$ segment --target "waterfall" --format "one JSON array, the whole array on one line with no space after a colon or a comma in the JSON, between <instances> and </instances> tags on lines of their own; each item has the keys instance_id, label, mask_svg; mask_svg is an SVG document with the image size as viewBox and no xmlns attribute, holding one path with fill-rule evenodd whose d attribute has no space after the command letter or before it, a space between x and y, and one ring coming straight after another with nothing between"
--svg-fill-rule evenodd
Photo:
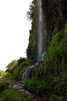
<instances>
[{"instance_id":1,"label":"waterfall","mask_svg":"<svg viewBox=\"0 0 67 101\"><path fill-rule=\"evenodd\" d=\"M44 56L46 52L46 38L47 32L46 23L46 19L44 14L43 14L42 1L43 0L37 0L37 5L38 13L38 17L37 21L38 19L37 23L38 21L37 27L38 41L38 61L43 61Z\"/></svg>"},{"instance_id":2,"label":"waterfall","mask_svg":"<svg viewBox=\"0 0 67 101\"><path fill-rule=\"evenodd\" d=\"M34 64L30 65L26 68L22 74L22 81L23 81L29 78L29 74L31 69L39 65L39 62L35 62Z\"/></svg>"},{"instance_id":3,"label":"waterfall","mask_svg":"<svg viewBox=\"0 0 67 101\"><path fill-rule=\"evenodd\" d=\"M46 52L46 47L45 49L46 45L46 36L47 32L46 27L46 19L44 24L43 17L44 16L43 13L42 4L42 0L37 0L37 14L38 12L37 16L38 14L37 21L37 32L38 40L37 44L38 48L37 46L38 50L37 62L33 63L33 64L28 66L24 71L22 74L22 81L24 81L24 80L29 78L29 74L32 68L36 67L41 63L39 62L43 61L44 56Z\"/></svg>"},{"instance_id":4,"label":"waterfall","mask_svg":"<svg viewBox=\"0 0 67 101\"><path fill-rule=\"evenodd\" d=\"M43 23L43 16L42 5L42 1L40 0L37 1L37 7L38 5L37 9L38 7L38 26L37 30L38 36L38 60L41 60L42 58L42 54L43 50L41 49L43 49L42 44L43 46L43 40L42 36L44 35L42 35L43 31L42 29Z\"/></svg>"}]
</instances>

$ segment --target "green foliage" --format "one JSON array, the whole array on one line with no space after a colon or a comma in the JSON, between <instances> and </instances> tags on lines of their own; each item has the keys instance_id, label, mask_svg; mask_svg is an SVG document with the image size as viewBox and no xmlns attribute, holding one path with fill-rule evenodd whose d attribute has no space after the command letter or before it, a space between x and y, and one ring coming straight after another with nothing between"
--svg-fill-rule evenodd
<instances>
[{"instance_id":1,"label":"green foliage","mask_svg":"<svg viewBox=\"0 0 67 101\"><path fill-rule=\"evenodd\" d=\"M44 85L41 85L41 81L36 80L32 79L25 81L24 86L27 90L31 91L31 92L36 94L39 95L41 94L42 95L49 92L50 93L55 94L55 97L54 95L51 97L49 98L51 99L46 101L55 101L53 100L59 101L63 101L62 98L63 96L64 100L67 100L67 72L65 74L65 71L67 71L67 28L67 24L66 24L64 29L59 32L55 30L53 35L52 38L50 45L48 49L48 53L47 51L44 61L45 62L41 64L34 70L35 72L35 74L32 70L31 75L31 77L35 77L35 78L47 81L47 82L44 83ZM46 88L47 90L44 89ZM62 97L57 97L60 96ZM45 85L46 83L46 87Z\"/></svg>"},{"instance_id":2,"label":"green foliage","mask_svg":"<svg viewBox=\"0 0 67 101\"><path fill-rule=\"evenodd\" d=\"M52 92L53 90L55 94L59 95L64 97L64 99L67 99L67 72L65 72L61 74L60 77L54 77L51 83L52 83L51 87L52 85Z\"/></svg>"},{"instance_id":3,"label":"green foliage","mask_svg":"<svg viewBox=\"0 0 67 101\"><path fill-rule=\"evenodd\" d=\"M3 78L6 74L6 72L0 70L0 78Z\"/></svg>"},{"instance_id":4,"label":"green foliage","mask_svg":"<svg viewBox=\"0 0 67 101\"><path fill-rule=\"evenodd\" d=\"M15 68L16 68L18 61L17 60L13 60L13 61L9 63L7 67L6 67L8 72L13 73L14 69Z\"/></svg>"},{"instance_id":5,"label":"green foliage","mask_svg":"<svg viewBox=\"0 0 67 101\"><path fill-rule=\"evenodd\" d=\"M66 58L65 59L67 58L67 39L66 41L67 35L67 30L62 30L62 31L58 33L54 36L53 36L50 47L49 46L48 54L51 58L60 59Z\"/></svg>"},{"instance_id":6,"label":"green foliage","mask_svg":"<svg viewBox=\"0 0 67 101\"><path fill-rule=\"evenodd\" d=\"M35 6L36 0L33 0L31 3L30 8L29 6L29 11L27 13L28 19L32 20L35 15Z\"/></svg>"},{"instance_id":7,"label":"green foliage","mask_svg":"<svg viewBox=\"0 0 67 101\"><path fill-rule=\"evenodd\" d=\"M0 71L0 78L7 80L14 80L14 77L8 72Z\"/></svg>"},{"instance_id":8,"label":"green foliage","mask_svg":"<svg viewBox=\"0 0 67 101\"><path fill-rule=\"evenodd\" d=\"M54 35L53 34L52 40L48 49L48 51L45 57L45 63L48 63L48 65L50 61L51 65L54 64L53 66L55 67L57 63L57 67L62 68L60 69L65 69L67 64L66 60L67 62L67 32L66 25L64 30L63 28L63 30L59 32ZM51 64L51 62L52 62L52 63Z\"/></svg>"},{"instance_id":9,"label":"green foliage","mask_svg":"<svg viewBox=\"0 0 67 101\"><path fill-rule=\"evenodd\" d=\"M63 72L63 74L62 72L60 76L57 76L51 78L53 79L49 81L47 80L48 81L43 80L29 79L24 82L24 88L35 94L39 96L46 95L44 96L51 94L56 95L48 98L52 99L51 101L55 101L53 99L59 99L56 101L64 101L61 99L67 100L67 72ZM51 100L47 100L49 101Z\"/></svg>"},{"instance_id":10,"label":"green foliage","mask_svg":"<svg viewBox=\"0 0 67 101\"><path fill-rule=\"evenodd\" d=\"M0 84L0 93L8 87L8 83L3 81L1 81Z\"/></svg>"},{"instance_id":11,"label":"green foliage","mask_svg":"<svg viewBox=\"0 0 67 101\"><path fill-rule=\"evenodd\" d=\"M26 80L24 83L24 88L35 94L39 96L41 96L48 93L49 91L47 87L47 86L46 82L42 81L40 81L33 79L28 79L30 80Z\"/></svg>"},{"instance_id":12,"label":"green foliage","mask_svg":"<svg viewBox=\"0 0 67 101\"><path fill-rule=\"evenodd\" d=\"M15 89L9 88L5 90L1 93L0 97L0 101L26 101L24 97L18 93Z\"/></svg>"},{"instance_id":13,"label":"green foliage","mask_svg":"<svg viewBox=\"0 0 67 101\"><path fill-rule=\"evenodd\" d=\"M26 68L31 62L31 60L23 58L21 58L17 60L13 60L11 63L10 62L6 68L8 69L5 71L8 71L14 78L14 79L18 80L19 76L22 70L23 72L24 68ZM9 77L9 74L7 74L6 77ZM6 73L8 72L4 72Z\"/></svg>"},{"instance_id":14,"label":"green foliage","mask_svg":"<svg viewBox=\"0 0 67 101\"><path fill-rule=\"evenodd\" d=\"M28 18L33 21L30 23L32 24L31 29L29 32L30 34L29 40L29 44L27 50L27 55L29 59L34 60L37 58L37 6L36 1L38 0L33 0L30 6L29 12L26 14L28 14Z\"/></svg>"},{"instance_id":15,"label":"green foliage","mask_svg":"<svg viewBox=\"0 0 67 101\"><path fill-rule=\"evenodd\" d=\"M31 60L25 59L22 63L21 61L21 65L20 63L17 68L14 70L14 74L13 74L16 80L17 80L22 70L23 72L24 68L26 68L31 62Z\"/></svg>"}]
</instances>

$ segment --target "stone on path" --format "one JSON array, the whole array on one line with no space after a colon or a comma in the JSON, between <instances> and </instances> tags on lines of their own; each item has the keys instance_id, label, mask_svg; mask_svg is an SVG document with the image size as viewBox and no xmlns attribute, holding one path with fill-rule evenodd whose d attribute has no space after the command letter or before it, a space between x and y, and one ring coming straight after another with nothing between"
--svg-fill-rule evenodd
<instances>
[{"instance_id":1,"label":"stone on path","mask_svg":"<svg viewBox=\"0 0 67 101\"><path fill-rule=\"evenodd\" d=\"M26 98L26 101L43 101L42 98L38 97L34 95L30 92L26 90L23 88L23 84L20 82L10 82L9 84L9 88L10 87L14 88Z\"/></svg>"}]
</instances>

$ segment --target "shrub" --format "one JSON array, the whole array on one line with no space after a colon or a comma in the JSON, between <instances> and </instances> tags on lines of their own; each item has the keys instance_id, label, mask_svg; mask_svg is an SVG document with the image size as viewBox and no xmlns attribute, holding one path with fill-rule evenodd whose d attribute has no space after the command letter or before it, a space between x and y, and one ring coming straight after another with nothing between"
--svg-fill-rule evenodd
<instances>
[{"instance_id":1,"label":"shrub","mask_svg":"<svg viewBox=\"0 0 67 101\"><path fill-rule=\"evenodd\" d=\"M55 92L54 93L60 96L63 96L64 99L67 99L67 72L63 72L65 73L62 73L60 77L54 77L52 83L52 88L54 89L51 89Z\"/></svg>"},{"instance_id":2,"label":"shrub","mask_svg":"<svg viewBox=\"0 0 67 101\"><path fill-rule=\"evenodd\" d=\"M0 96L0 101L26 101L25 98L14 89L10 88L9 88L5 90L4 90Z\"/></svg>"},{"instance_id":3,"label":"shrub","mask_svg":"<svg viewBox=\"0 0 67 101\"><path fill-rule=\"evenodd\" d=\"M6 76L6 72L0 70L0 77L2 78Z\"/></svg>"},{"instance_id":4,"label":"shrub","mask_svg":"<svg viewBox=\"0 0 67 101\"><path fill-rule=\"evenodd\" d=\"M2 71L0 71L0 78L4 80L10 80L8 81L14 80L13 74L12 76L11 73Z\"/></svg>"},{"instance_id":5,"label":"shrub","mask_svg":"<svg viewBox=\"0 0 67 101\"><path fill-rule=\"evenodd\" d=\"M60 31L62 32L56 33L57 34L53 36L52 39L50 46L48 50L48 56L52 58L59 59L60 60L61 58L61 60L65 58L66 60L67 58L67 39L66 41L67 37L67 30L66 29L64 30Z\"/></svg>"},{"instance_id":6,"label":"shrub","mask_svg":"<svg viewBox=\"0 0 67 101\"><path fill-rule=\"evenodd\" d=\"M24 83L24 88L37 95L41 96L48 93L49 92L48 87L46 83L47 82L41 81L40 81L33 79L28 79L30 80L26 80Z\"/></svg>"},{"instance_id":7,"label":"shrub","mask_svg":"<svg viewBox=\"0 0 67 101\"><path fill-rule=\"evenodd\" d=\"M8 87L8 83L3 81L1 81L0 84L0 93Z\"/></svg>"},{"instance_id":8,"label":"shrub","mask_svg":"<svg viewBox=\"0 0 67 101\"><path fill-rule=\"evenodd\" d=\"M14 79L18 80L20 74L23 69L24 71L24 68L28 66L31 62L31 60L23 58L18 59L20 60L13 60L11 63L10 62L6 68L8 69L6 71L10 73L14 78ZM9 77L7 75L9 75L8 73L6 76Z\"/></svg>"},{"instance_id":9,"label":"shrub","mask_svg":"<svg viewBox=\"0 0 67 101\"><path fill-rule=\"evenodd\" d=\"M7 71L11 73L13 73L13 72L16 67L18 63L18 60L14 60L8 64L6 68L7 68L6 72Z\"/></svg>"},{"instance_id":10,"label":"shrub","mask_svg":"<svg viewBox=\"0 0 67 101\"><path fill-rule=\"evenodd\" d=\"M26 68L31 62L31 60L26 59L22 62L20 62L22 63L18 65L16 69L14 69L14 73L13 74L16 80L17 80L21 71L25 69L23 68Z\"/></svg>"},{"instance_id":11,"label":"shrub","mask_svg":"<svg viewBox=\"0 0 67 101\"><path fill-rule=\"evenodd\" d=\"M57 72L58 75L60 71L61 72L67 70L66 66L67 68L67 28L65 27L66 28L62 30L54 35L53 34L52 40L48 49L48 52L46 54L44 60L45 58L45 65L46 67L51 69L52 67L56 73ZM56 70L58 71L55 71Z\"/></svg>"}]
</instances>

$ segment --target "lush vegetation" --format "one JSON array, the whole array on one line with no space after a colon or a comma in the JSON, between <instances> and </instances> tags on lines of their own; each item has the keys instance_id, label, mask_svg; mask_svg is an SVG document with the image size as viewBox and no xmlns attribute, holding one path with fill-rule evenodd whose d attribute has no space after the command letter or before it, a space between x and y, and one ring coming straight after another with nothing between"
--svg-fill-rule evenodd
<instances>
[{"instance_id":1,"label":"lush vegetation","mask_svg":"<svg viewBox=\"0 0 67 101\"><path fill-rule=\"evenodd\" d=\"M67 0L56 0L48 2L50 1L48 0L42 0L43 4L42 3L43 11L44 15L45 13L45 17L47 28L47 34L49 35L46 35L46 51L47 51L45 56L44 57L44 61L40 63L37 67L37 68L32 69L29 75L30 77L30 78L24 81L24 88L31 92L32 93L43 98L43 101L67 101L67 22L66 24L67 18ZM0 81L1 79L0 86L0 101L25 101L24 97L19 94L16 90L8 87L8 83L4 81L3 81L2 77L3 78L7 81L8 80L18 80L20 79L23 72L27 67L28 65L32 63L32 60L35 60L36 62L37 56L37 16L38 18L37 9L36 0L33 0L30 6L30 10L27 14L29 19L32 20L32 26L30 32L29 43L28 47L27 52L28 59L22 58L18 59L20 60L15 60L8 64L6 72L0 71Z\"/></svg>"},{"instance_id":2,"label":"lush vegetation","mask_svg":"<svg viewBox=\"0 0 67 101\"><path fill-rule=\"evenodd\" d=\"M54 59L58 61L60 60L60 62L64 60L62 59L67 60L67 26L65 29L57 33L55 34L57 35L53 35L51 43L49 49L48 48L47 58L50 57L48 58Z\"/></svg>"},{"instance_id":3,"label":"lush vegetation","mask_svg":"<svg viewBox=\"0 0 67 101\"><path fill-rule=\"evenodd\" d=\"M45 57L44 58L44 62L39 64L38 68L35 68L35 70L31 71L31 75L31 79L27 80L25 81L24 85L25 89L26 89L37 95L46 95L46 93L48 97L49 94L56 95L53 97L60 96L59 100L62 96L62 99L67 100L67 24L66 24L64 29L57 33L53 34L52 40L49 47ZM49 100L47 101L51 101L53 100ZM33 79L32 79L33 77L35 78ZM50 99L52 99L51 96ZM62 101L61 99L60 101Z\"/></svg>"},{"instance_id":4,"label":"lush vegetation","mask_svg":"<svg viewBox=\"0 0 67 101\"><path fill-rule=\"evenodd\" d=\"M27 14L30 21L31 20L32 21L31 24L32 25L30 30L29 33L30 33L29 40L29 44L27 50L27 55L28 59L35 60L36 60L37 56L37 7L36 0L33 0L30 6L29 10Z\"/></svg>"},{"instance_id":5,"label":"lush vegetation","mask_svg":"<svg viewBox=\"0 0 67 101\"><path fill-rule=\"evenodd\" d=\"M0 97L0 101L26 101L24 97L18 93L15 89L9 88L7 89L6 89L1 93Z\"/></svg>"},{"instance_id":6,"label":"lush vegetation","mask_svg":"<svg viewBox=\"0 0 67 101\"><path fill-rule=\"evenodd\" d=\"M67 72L67 23L65 26L65 29L62 30L54 35L53 34L52 40L48 49L48 51L45 57L45 62L46 68L48 68L49 70L49 65L51 70L52 68L54 71L54 73L55 71L58 76L60 72L64 72L66 70Z\"/></svg>"},{"instance_id":7,"label":"lush vegetation","mask_svg":"<svg viewBox=\"0 0 67 101\"><path fill-rule=\"evenodd\" d=\"M3 77L5 74L5 72L1 70L0 71L0 77Z\"/></svg>"},{"instance_id":8,"label":"lush vegetation","mask_svg":"<svg viewBox=\"0 0 67 101\"><path fill-rule=\"evenodd\" d=\"M28 79L30 80L26 80L24 83L24 88L35 94L39 96L41 96L47 93L48 92L49 92L47 84L45 81L40 81L33 79Z\"/></svg>"},{"instance_id":9,"label":"lush vegetation","mask_svg":"<svg viewBox=\"0 0 67 101\"><path fill-rule=\"evenodd\" d=\"M31 62L32 61L25 59L27 60L25 60L20 64L18 66L14 71L14 76L17 81L21 75L23 71ZM19 75L19 76L18 77L18 75Z\"/></svg>"},{"instance_id":10,"label":"lush vegetation","mask_svg":"<svg viewBox=\"0 0 67 101\"><path fill-rule=\"evenodd\" d=\"M14 80L14 76L9 73L10 72L5 72L0 70L0 79L9 80Z\"/></svg>"},{"instance_id":11,"label":"lush vegetation","mask_svg":"<svg viewBox=\"0 0 67 101\"><path fill-rule=\"evenodd\" d=\"M52 87L52 93L53 91L56 95L63 96L63 98L67 100L67 72L63 72L59 77L54 77L51 82L51 86L49 87Z\"/></svg>"},{"instance_id":12,"label":"lush vegetation","mask_svg":"<svg viewBox=\"0 0 67 101\"><path fill-rule=\"evenodd\" d=\"M9 83L3 80L4 81L0 81L0 101L27 101L25 99L19 92L12 88L9 88Z\"/></svg>"},{"instance_id":13,"label":"lush vegetation","mask_svg":"<svg viewBox=\"0 0 67 101\"><path fill-rule=\"evenodd\" d=\"M3 81L0 81L0 93L7 88L8 88L8 83Z\"/></svg>"},{"instance_id":14,"label":"lush vegetation","mask_svg":"<svg viewBox=\"0 0 67 101\"><path fill-rule=\"evenodd\" d=\"M15 69L18 62L17 60L14 60L8 64L7 67L6 67L8 72L12 73L14 71L14 67Z\"/></svg>"},{"instance_id":15,"label":"lush vegetation","mask_svg":"<svg viewBox=\"0 0 67 101\"><path fill-rule=\"evenodd\" d=\"M23 58L18 59L20 60L15 60L8 64L7 68L6 66L7 70L6 71L10 72L14 77L17 81L20 77L23 71L31 62L31 60Z\"/></svg>"},{"instance_id":16,"label":"lush vegetation","mask_svg":"<svg viewBox=\"0 0 67 101\"><path fill-rule=\"evenodd\" d=\"M25 81L24 84L24 88L35 94L39 96L45 96L43 95L48 96L50 94L54 94L54 95L62 97L63 99L67 99L67 72L63 72L58 78L58 76L52 77L52 79L50 81L46 80L42 80L30 79Z\"/></svg>"},{"instance_id":17,"label":"lush vegetation","mask_svg":"<svg viewBox=\"0 0 67 101\"><path fill-rule=\"evenodd\" d=\"M0 70L0 78L1 78L5 76L6 76L6 72Z\"/></svg>"}]
</instances>

